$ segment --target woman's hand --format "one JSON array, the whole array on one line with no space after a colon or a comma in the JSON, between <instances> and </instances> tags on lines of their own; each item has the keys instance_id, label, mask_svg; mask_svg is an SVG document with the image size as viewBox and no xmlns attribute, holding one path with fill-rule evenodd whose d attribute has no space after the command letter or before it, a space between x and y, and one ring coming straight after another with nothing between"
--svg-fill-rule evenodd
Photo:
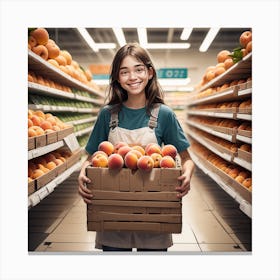
<instances>
[{"instance_id":1,"label":"woman's hand","mask_svg":"<svg viewBox=\"0 0 280 280\"><path fill-rule=\"evenodd\" d=\"M177 197L181 198L187 194L190 190L190 183L193 172L195 167L193 162L191 159L187 150L184 151L180 153L180 154L182 166L182 175L178 177L178 180L181 181L181 184L174 189L179 192L177 195Z\"/></svg>"},{"instance_id":2,"label":"woman's hand","mask_svg":"<svg viewBox=\"0 0 280 280\"><path fill-rule=\"evenodd\" d=\"M91 182L91 180L86 176L85 171L86 167L90 164L87 162L85 162L82 167L78 178L78 192L81 196L83 199L85 203L90 204L92 203L93 194L92 193L86 186L86 184Z\"/></svg>"}]
</instances>

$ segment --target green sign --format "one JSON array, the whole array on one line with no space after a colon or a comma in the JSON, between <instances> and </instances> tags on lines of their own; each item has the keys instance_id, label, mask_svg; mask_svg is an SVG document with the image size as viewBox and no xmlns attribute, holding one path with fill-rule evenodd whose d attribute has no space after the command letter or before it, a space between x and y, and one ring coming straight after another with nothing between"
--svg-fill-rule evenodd
<instances>
[{"instance_id":1,"label":"green sign","mask_svg":"<svg viewBox=\"0 0 280 280\"><path fill-rule=\"evenodd\" d=\"M186 68L161 68L157 70L157 74L158 78L169 79L184 79L188 77L188 69Z\"/></svg>"}]
</instances>

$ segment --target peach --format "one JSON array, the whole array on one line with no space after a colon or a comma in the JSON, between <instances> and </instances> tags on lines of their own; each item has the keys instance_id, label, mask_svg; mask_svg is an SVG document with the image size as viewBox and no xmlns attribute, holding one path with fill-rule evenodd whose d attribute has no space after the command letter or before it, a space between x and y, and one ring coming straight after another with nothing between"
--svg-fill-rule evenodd
<instances>
[{"instance_id":1,"label":"peach","mask_svg":"<svg viewBox=\"0 0 280 280\"><path fill-rule=\"evenodd\" d=\"M63 164L63 161L60 159L57 158L53 161L57 166Z\"/></svg>"},{"instance_id":2,"label":"peach","mask_svg":"<svg viewBox=\"0 0 280 280\"><path fill-rule=\"evenodd\" d=\"M151 156L152 160L153 158L154 164L154 168L159 168L160 166L160 162L162 158L161 154L157 153L152 153Z\"/></svg>"},{"instance_id":3,"label":"peach","mask_svg":"<svg viewBox=\"0 0 280 280\"><path fill-rule=\"evenodd\" d=\"M32 174L32 178L31 176L32 179L36 179L45 174L41 169L35 169Z\"/></svg>"},{"instance_id":4,"label":"peach","mask_svg":"<svg viewBox=\"0 0 280 280\"><path fill-rule=\"evenodd\" d=\"M66 58L67 65L71 65L72 59L72 57L70 53L66 50L61 50L60 53L60 55L64 56L65 60Z\"/></svg>"},{"instance_id":5,"label":"peach","mask_svg":"<svg viewBox=\"0 0 280 280\"><path fill-rule=\"evenodd\" d=\"M42 122L42 118L38 117L40 116L33 115L31 118L31 120L34 126L40 126L41 122Z\"/></svg>"},{"instance_id":6,"label":"peach","mask_svg":"<svg viewBox=\"0 0 280 280\"><path fill-rule=\"evenodd\" d=\"M61 67L62 64L62 66L66 66L67 64L67 62L65 58L60 53L58 56L54 58L58 63Z\"/></svg>"},{"instance_id":7,"label":"peach","mask_svg":"<svg viewBox=\"0 0 280 280\"><path fill-rule=\"evenodd\" d=\"M28 128L28 137L33 137L37 136L36 132L33 127L34 126Z\"/></svg>"},{"instance_id":8,"label":"peach","mask_svg":"<svg viewBox=\"0 0 280 280\"><path fill-rule=\"evenodd\" d=\"M36 40L33 36L29 36L28 41L29 46L30 44L31 49L37 45L37 41Z\"/></svg>"},{"instance_id":9,"label":"peach","mask_svg":"<svg viewBox=\"0 0 280 280\"><path fill-rule=\"evenodd\" d=\"M59 55L60 53L60 49L53 40L49 39L46 45L45 45L48 50L48 57L49 59L53 59Z\"/></svg>"},{"instance_id":10,"label":"peach","mask_svg":"<svg viewBox=\"0 0 280 280\"><path fill-rule=\"evenodd\" d=\"M98 147L98 150L101 151L105 152L108 156L111 155L114 151L114 145L110 142L108 141L104 141L100 143Z\"/></svg>"},{"instance_id":11,"label":"peach","mask_svg":"<svg viewBox=\"0 0 280 280\"><path fill-rule=\"evenodd\" d=\"M31 119L28 119L28 128L34 125L33 124L33 123Z\"/></svg>"},{"instance_id":12,"label":"peach","mask_svg":"<svg viewBox=\"0 0 280 280\"><path fill-rule=\"evenodd\" d=\"M50 170L43 165L42 164L38 164L38 168L44 172L45 173L49 172Z\"/></svg>"},{"instance_id":13,"label":"peach","mask_svg":"<svg viewBox=\"0 0 280 280\"><path fill-rule=\"evenodd\" d=\"M140 151L134 149L130 149L132 150L130 151L136 155L138 159L143 155Z\"/></svg>"},{"instance_id":14,"label":"peach","mask_svg":"<svg viewBox=\"0 0 280 280\"><path fill-rule=\"evenodd\" d=\"M48 59L47 61L54 66L58 68L59 67L59 63L54 59Z\"/></svg>"},{"instance_id":15,"label":"peach","mask_svg":"<svg viewBox=\"0 0 280 280\"><path fill-rule=\"evenodd\" d=\"M217 59L218 63L223 63L227 58L231 58L230 57L229 55L231 54L230 51L226 50L224 50L220 51L217 55Z\"/></svg>"},{"instance_id":16,"label":"peach","mask_svg":"<svg viewBox=\"0 0 280 280\"><path fill-rule=\"evenodd\" d=\"M206 81L208 82L215 78L215 74L214 70L211 70L207 71L207 72L205 76Z\"/></svg>"},{"instance_id":17,"label":"peach","mask_svg":"<svg viewBox=\"0 0 280 280\"><path fill-rule=\"evenodd\" d=\"M152 170L154 166L154 162L152 158L150 157L152 156L144 155L137 161L137 166L140 170L144 170L144 171L148 172Z\"/></svg>"},{"instance_id":18,"label":"peach","mask_svg":"<svg viewBox=\"0 0 280 280\"><path fill-rule=\"evenodd\" d=\"M214 70L215 76L216 77L220 75L226 71L227 70L223 67L219 66Z\"/></svg>"},{"instance_id":19,"label":"peach","mask_svg":"<svg viewBox=\"0 0 280 280\"><path fill-rule=\"evenodd\" d=\"M177 150L175 146L171 144L166 144L168 145L163 146L162 151L162 153L161 153L163 157L169 155L167 156L171 156L174 160L177 154Z\"/></svg>"},{"instance_id":20,"label":"peach","mask_svg":"<svg viewBox=\"0 0 280 280\"><path fill-rule=\"evenodd\" d=\"M147 145L145 149L145 154L148 155L152 155L154 153L161 154L161 147L156 143L151 143Z\"/></svg>"},{"instance_id":21,"label":"peach","mask_svg":"<svg viewBox=\"0 0 280 280\"><path fill-rule=\"evenodd\" d=\"M43 130L52 129L52 124L48 121L44 120L46 121L42 121L40 125L40 126Z\"/></svg>"},{"instance_id":22,"label":"peach","mask_svg":"<svg viewBox=\"0 0 280 280\"><path fill-rule=\"evenodd\" d=\"M246 49L247 53L253 52L252 51L252 41L248 42L248 44L246 45Z\"/></svg>"},{"instance_id":23,"label":"peach","mask_svg":"<svg viewBox=\"0 0 280 280\"><path fill-rule=\"evenodd\" d=\"M128 146L128 144L124 142L118 142L118 143L114 145L114 153L118 153L118 151L121 147L126 146Z\"/></svg>"},{"instance_id":24,"label":"peach","mask_svg":"<svg viewBox=\"0 0 280 280\"><path fill-rule=\"evenodd\" d=\"M250 188L252 185L252 178L246 178L242 183L243 186L247 188Z\"/></svg>"},{"instance_id":25,"label":"peach","mask_svg":"<svg viewBox=\"0 0 280 280\"><path fill-rule=\"evenodd\" d=\"M134 150L130 151L125 155L124 162L126 167L133 170L136 170L137 168L138 157Z\"/></svg>"},{"instance_id":26,"label":"peach","mask_svg":"<svg viewBox=\"0 0 280 280\"><path fill-rule=\"evenodd\" d=\"M35 115L41 117L43 119L45 119L45 113L43 111L39 110L35 111L34 110L33 115Z\"/></svg>"},{"instance_id":27,"label":"peach","mask_svg":"<svg viewBox=\"0 0 280 280\"><path fill-rule=\"evenodd\" d=\"M142 155L145 155L145 151L143 147L139 145L136 145L131 147L133 148L131 149L139 151Z\"/></svg>"},{"instance_id":28,"label":"peach","mask_svg":"<svg viewBox=\"0 0 280 280\"><path fill-rule=\"evenodd\" d=\"M108 157L108 168L111 169L118 170L122 168L124 164L124 161L122 156L116 153L112 154Z\"/></svg>"},{"instance_id":29,"label":"peach","mask_svg":"<svg viewBox=\"0 0 280 280\"><path fill-rule=\"evenodd\" d=\"M46 166L46 168L48 168L50 170L54 169L54 167L55 169L57 165L56 164L54 161L49 161Z\"/></svg>"},{"instance_id":30,"label":"peach","mask_svg":"<svg viewBox=\"0 0 280 280\"><path fill-rule=\"evenodd\" d=\"M57 158L51 153L47 154L44 156L44 159L47 161L45 162L50 162L55 160Z\"/></svg>"},{"instance_id":31,"label":"peach","mask_svg":"<svg viewBox=\"0 0 280 280\"><path fill-rule=\"evenodd\" d=\"M46 121L50 122L53 127L54 124L55 126L57 122L56 121L54 117L53 116L49 116L49 114L47 115L46 113Z\"/></svg>"},{"instance_id":32,"label":"peach","mask_svg":"<svg viewBox=\"0 0 280 280\"><path fill-rule=\"evenodd\" d=\"M105 152L101 151L97 151L91 156L94 157L99 154L101 154L107 157L108 159L108 156Z\"/></svg>"},{"instance_id":33,"label":"peach","mask_svg":"<svg viewBox=\"0 0 280 280\"><path fill-rule=\"evenodd\" d=\"M117 153L123 157L124 160L126 154L133 149L131 147L127 145L128 146L123 146L119 148Z\"/></svg>"},{"instance_id":34,"label":"peach","mask_svg":"<svg viewBox=\"0 0 280 280\"><path fill-rule=\"evenodd\" d=\"M239 176L235 177L235 180L240 183L242 184L242 182L243 182L245 178L243 176L237 175Z\"/></svg>"},{"instance_id":35,"label":"peach","mask_svg":"<svg viewBox=\"0 0 280 280\"><path fill-rule=\"evenodd\" d=\"M232 58L227 58L224 62L225 68L226 70L233 66L234 63Z\"/></svg>"},{"instance_id":36,"label":"peach","mask_svg":"<svg viewBox=\"0 0 280 280\"><path fill-rule=\"evenodd\" d=\"M43 45L47 44L48 40L49 40L49 36L48 31L44 28L36 28L35 30L31 31L30 36L31 36L36 39L37 44L39 44Z\"/></svg>"},{"instance_id":37,"label":"peach","mask_svg":"<svg viewBox=\"0 0 280 280\"><path fill-rule=\"evenodd\" d=\"M163 168L175 168L175 161L171 156L167 155L165 156L163 156L160 162L160 167Z\"/></svg>"},{"instance_id":38,"label":"peach","mask_svg":"<svg viewBox=\"0 0 280 280\"><path fill-rule=\"evenodd\" d=\"M108 157L105 156L101 154L98 154L92 158L91 161L93 167L108 167Z\"/></svg>"},{"instance_id":39,"label":"peach","mask_svg":"<svg viewBox=\"0 0 280 280\"><path fill-rule=\"evenodd\" d=\"M32 51L43 59L46 60L48 59L48 51L46 47L42 45L38 45L36 46L31 49Z\"/></svg>"},{"instance_id":40,"label":"peach","mask_svg":"<svg viewBox=\"0 0 280 280\"><path fill-rule=\"evenodd\" d=\"M243 32L240 36L239 41L241 46L245 48L246 48L247 44L251 41L252 41L252 32L250 31L247 31Z\"/></svg>"}]
</instances>

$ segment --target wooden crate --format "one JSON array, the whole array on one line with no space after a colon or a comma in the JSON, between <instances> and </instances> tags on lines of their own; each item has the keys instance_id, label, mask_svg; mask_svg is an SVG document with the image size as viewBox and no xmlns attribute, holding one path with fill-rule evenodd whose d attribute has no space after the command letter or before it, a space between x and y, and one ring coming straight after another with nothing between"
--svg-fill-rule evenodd
<instances>
[{"instance_id":1,"label":"wooden crate","mask_svg":"<svg viewBox=\"0 0 280 280\"><path fill-rule=\"evenodd\" d=\"M180 168L168 169L154 169L150 172L146 172L139 170L135 172L125 168L119 171L112 171L107 168L99 168L87 167L87 175L93 182L87 186L94 192L94 197L92 205L88 205L87 212L87 224L88 230L95 231L130 231L180 233L182 229L182 208L181 199L177 198L177 193L174 188L178 185L178 178L181 173Z\"/></svg>"}]
</instances>

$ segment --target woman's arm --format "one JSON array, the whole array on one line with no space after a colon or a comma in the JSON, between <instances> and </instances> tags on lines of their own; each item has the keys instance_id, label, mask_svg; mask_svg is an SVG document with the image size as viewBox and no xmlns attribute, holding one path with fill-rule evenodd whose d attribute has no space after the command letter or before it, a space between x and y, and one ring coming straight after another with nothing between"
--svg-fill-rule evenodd
<instances>
[{"instance_id":1,"label":"woman's arm","mask_svg":"<svg viewBox=\"0 0 280 280\"><path fill-rule=\"evenodd\" d=\"M181 198L187 194L189 192L190 188L190 183L192 175L194 171L195 166L189 155L188 150L185 150L179 153L181 158L182 169L182 173L181 176L178 177L178 180L181 181L181 185L175 188L179 192L177 196L180 198Z\"/></svg>"},{"instance_id":2,"label":"woman's arm","mask_svg":"<svg viewBox=\"0 0 280 280\"><path fill-rule=\"evenodd\" d=\"M86 172L85 172L87 165L88 167L91 163L90 162L91 156L88 156L88 157L83 164L78 178L78 184L79 182L78 191L79 193L82 197L85 203L91 204L92 203L91 200L93 196L92 192L85 186L86 183L90 183L91 182L89 178L86 176Z\"/></svg>"}]
</instances>

